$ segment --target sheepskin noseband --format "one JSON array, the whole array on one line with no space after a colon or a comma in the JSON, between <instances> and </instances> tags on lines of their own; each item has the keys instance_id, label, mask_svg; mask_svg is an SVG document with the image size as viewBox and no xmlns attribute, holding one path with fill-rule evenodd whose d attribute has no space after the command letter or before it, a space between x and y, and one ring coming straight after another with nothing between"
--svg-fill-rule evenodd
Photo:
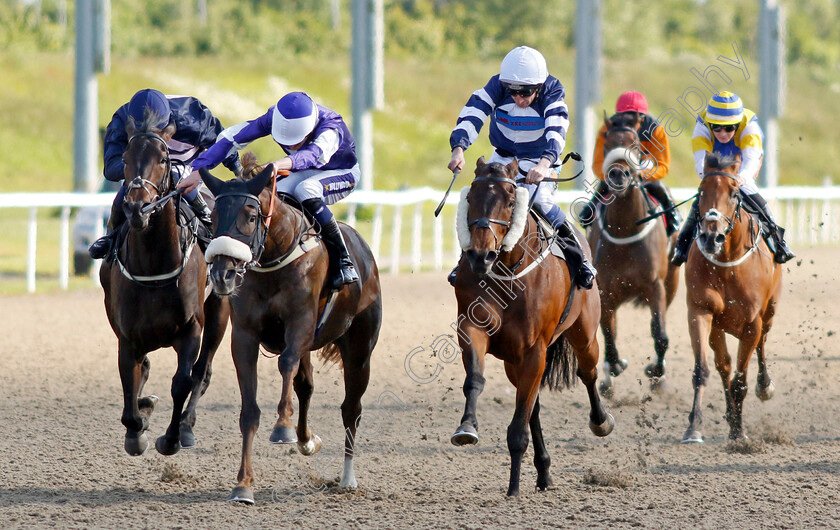
<instances>
[{"instance_id":1,"label":"sheepskin noseband","mask_svg":"<svg viewBox=\"0 0 840 530\"><path fill-rule=\"evenodd\" d=\"M527 223L529 195L528 190L523 187L517 187L516 192L516 200L509 229L502 242L500 249L503 251L511 251L523 234ZM467 196L471 186L466 186L461 191L460 200L458 206L456 218L456 226L459 242L462 250L469 248L471 241L470 233L467 216L468 209Z\"/></svg>"}]
</instances>

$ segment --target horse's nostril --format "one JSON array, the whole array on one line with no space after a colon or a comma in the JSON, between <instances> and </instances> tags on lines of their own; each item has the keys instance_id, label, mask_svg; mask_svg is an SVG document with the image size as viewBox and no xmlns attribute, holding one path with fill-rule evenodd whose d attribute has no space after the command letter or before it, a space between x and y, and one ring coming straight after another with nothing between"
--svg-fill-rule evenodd
<instances>
[{"instance_id":1,"label":"horse's nostril","mask_svg":"<svg viewBox=\"0 0 840 530\"><path fill-rule=\"evenodd\" d=\"M493 263L496 259L498 255L496 251L489 251L485 256L484 261L489 264L489 263Z\"/></svg>"},{"instance_id":2,"label":"horse's nostril","mask_svg":"<svg viewBox=\"0 0 840 530\"><path fill-rule=\"evenodd\" d=\"M725 240L725 235L721 234L717 234L715 238L715 243L719 244L723 244Z\"/></svg>"}]
</instances>

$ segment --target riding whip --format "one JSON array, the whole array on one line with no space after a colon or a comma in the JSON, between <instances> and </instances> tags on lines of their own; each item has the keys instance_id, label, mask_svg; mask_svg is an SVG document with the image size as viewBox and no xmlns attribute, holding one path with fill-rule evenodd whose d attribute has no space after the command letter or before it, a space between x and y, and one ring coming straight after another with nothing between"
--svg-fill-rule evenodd
<instances>
[{"instance_id":1,"label":"riding whip","mask_svg":"<svg viewBox=\"0 0 840 530\"><path fill-rule=\"evenodd\" d=\"M460 169L456 169L453 173L453 176L449 186L445 193L444 197L440 203L437 207L434 213L435 217L437 217L442 209L454 183L457 177L460 172Z\"/></svg>"}]
</instances>

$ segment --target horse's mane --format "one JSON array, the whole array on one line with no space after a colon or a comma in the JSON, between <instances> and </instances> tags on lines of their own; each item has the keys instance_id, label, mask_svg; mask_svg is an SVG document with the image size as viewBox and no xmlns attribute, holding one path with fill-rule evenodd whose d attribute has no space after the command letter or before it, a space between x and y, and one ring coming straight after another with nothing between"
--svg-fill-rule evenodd
<instances>
[{"instance_id":1,"label":"horse's mane","mask_svg":"<svg viewBox=\"0 0 840 530\"><path fill-rule=\"evenodd\" d=\"M709 169L720 170L728 168L739 163L740 161L738 155L732 154L725 155L723 154L711 152L706 154L705 163Z\"/></svg>"},{"instance_id":2,"label":"horse's mane","mask_svg":"<svg viewBox=\"0 0 840 530\"><path fill-rule=\"evenodd\" d=\"M155 125L162 121L163 116L153 111L147 106L144 112L143 121L139 122L131 116L128 117L126 124L128 128L133 128L135 133L149 133L160 134L164 129Z\"/></svg>"},{"instance_id":3,"label":"horse's mane","mask_svg":"<svg viewBox=\"0 0 840 530\"><path fill-rule=\"evenodd\" d=\"M258 164L257 157L255 153L248 151L241 156L241 162L243 167L242 176L243 180L249 180L255 177L263 170L265 166Z\"/></svg>"}]
</instances>

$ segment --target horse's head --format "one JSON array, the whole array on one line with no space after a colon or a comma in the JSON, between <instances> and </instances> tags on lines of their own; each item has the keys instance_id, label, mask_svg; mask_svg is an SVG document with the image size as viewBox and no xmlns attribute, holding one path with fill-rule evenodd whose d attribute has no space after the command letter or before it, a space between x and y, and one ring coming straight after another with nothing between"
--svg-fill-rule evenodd
<instances>
[{"instance_id":1,"label":"horse's head","mask_svg":"<svg viewBox=\"0 0 840 530\"><path fill-rule=\"evenodd\" d=\"M477 274L483 275L489 271L501 251L510 251L521 237L527 221L528 207L528 191L524 188L518 188L515 181L519 169L516 160L507 165L496 163L485 164L483 156L477 161L476 176L471 185L462 190L457 219L459 240L473 271Z\"/></svg>"},{"instance_id":2,"label":"horse's head","mask_svg":"<svg viewBox=\"0 0 840 530\"><path fill-rule=\"evenodd\" d=\"M256 158L248 152L243 158L243 178L223 181L214 177L203 167L200 172L203 181L215 196L214 227L213 239L205 254L206 261L211 264L210 276L216 293L220 295L230 295L236 290L236 277L243 274L247 265L257 263L264 248L268 227L268 221L272 215L274 191L274 173L273 164L263 168L256 165Z\"/></svg>"},{"instance_id":3,"label":"horse's head","mask_svg":"<svg viewBox=\"0 0 840 530\"><path fill-rule=\"evenodd\" d=\"M630 189L639 187L641 183L640 174L651 168L652 162L646 158L641 148L639 131L642 121L641 114L634 112L626 112L617 114L611 118L604 117L605 129L603 133L604 157L602 169L605 180L613 194L619 197L625 196Z\"/></svg>"},{"instance_id":4,"label":"horse's head","mask_svg":"<svg viewBox=\"0 0 840 530\"><path fill-rule=\"evenodd\" d=\"M127 191L122 207L133 229L142 230L148 226L149 218L154 209L144 208L175 187L170 175L171 163L169 150L167 143L175 132L176 127L174 121L162 130L147 124L155 123L155 119L146 119L144 124L137 124L130 118L125 130L129 138L125 152L123 153L124 175Z\"/></svg>"},{"instance_id":5,"label":"horse's head","mask_svg":"<svg viewBox=\"0 0 840 530\"><path fill-rule=\"evenodd\" d=\"M740 215L741 201L738 193L740 181L737 175L741 160L739 156L723 156L712 153L707 153L705 158L704 175L699 188L698 207L700 218L698 245L706 254L717 255L722 249L727 236L733 229L737 219Z\"/></svg>"}]
</instances>

